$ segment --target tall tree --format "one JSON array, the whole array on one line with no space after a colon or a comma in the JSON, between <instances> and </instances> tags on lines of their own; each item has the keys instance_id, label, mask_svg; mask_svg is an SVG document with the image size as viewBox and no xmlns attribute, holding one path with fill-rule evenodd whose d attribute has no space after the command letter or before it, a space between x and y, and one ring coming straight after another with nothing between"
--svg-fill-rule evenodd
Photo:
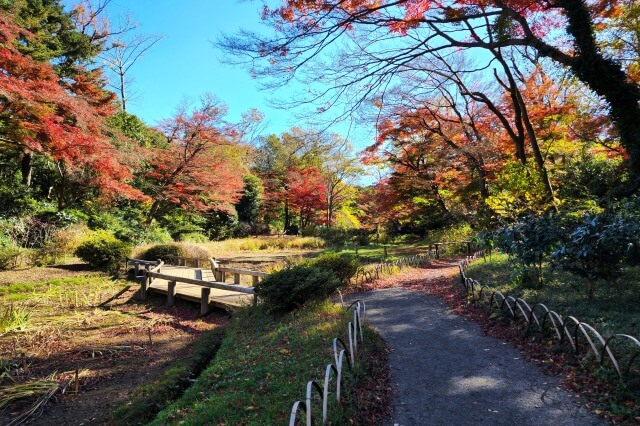
<instances>
[{"instance_id":1,"label":"tall tree","mask_svg":"<svg viewBox=\"0 0 640 426\"><path fill-rule=\"evenodd\" d=\"M141 193L130 186L126 181L132 177L130 171L122 163L118 152L105 135L103 118L112 112L113 94L103 91L100 72L77 69L73 78L66 78L63 85L49 62L38 62L18 50L20 37L28 39L30 35L14 24L8 16L0 14L0 67L3 71L0 75L0 133L3 143L27 153L40 153L54 162L59 173L57 193L59 210L66 206L65 194L70 175L75 173L83 176L87 183L100 187L104 193L140 197ZM30 166L23 169L25 185L29 183Z\"/></svg>"},{"instance_id":2,"label":"tall tree","mask_svg":"<svg viewBox=\"0 0 640 426\"><path fill-rule=\"evenodd\" d=\"M137 34L126 39L120 38L113 41L109 47L99 57L114 76L109 86L119 94L121 110L126 112L127 108L127 103L130 99L130 88L133 81L128 74L132 66L157 43L163 38L162 36Z\"/></svg>"},{"instance_id":3,"label":"tall tree","mask_svg":"<svg viewBox=\"0 0 640 426\"><path fill-rule=\"evenodd\" d=\"M227 108L211 95L205 95L195 107L188 104L181 105L173 117L162 121L158 127L167 138L168 148L154 150L150 165L151 169L146 175L146 186L143 191L153 200L147 218L147 224L172 208L177 207L196 212L205 212L217 209L230 210L239 197L243 187L242 174L242 159L235 156L233 152L238 147L233 138L236 131L222 120Z\"/></svg>"}]
</instances>

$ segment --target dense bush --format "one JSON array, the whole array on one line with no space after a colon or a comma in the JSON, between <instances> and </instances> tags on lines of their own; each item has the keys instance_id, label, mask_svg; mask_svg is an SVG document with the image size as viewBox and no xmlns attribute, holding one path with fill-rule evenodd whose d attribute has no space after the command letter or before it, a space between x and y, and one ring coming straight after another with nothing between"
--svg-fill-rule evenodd
<instances>
[{"instance_id":1,"label":"dense bush","mask_svg":"<svg viewBox=\"0 0 640 426\"><path fill-rule=\"evenodd\" d=\"M141 253L140 257L145 260L152 261L159 260L166 260L171 257L176 257L180 256L180 249L179 245L175 244L158 244L150 247Z\"/></svg>"},{"instance_id":2,"label":"dense bush","mask_svg":"<svg viewBox=\"0 0 640 426\"><path fill-rule=\"evenodd\" d=\"M555 264L587 280L587 292L589 297L593 298L595 290L595 279L612 279L620 276L622 264L636 258L640 241L638 233L640 227L631 219L626 217L602 214L604 215L586 215L583 223L577 226L565 240L559 244L558 248L553 253L553 260Z\"/></svg>"},{"instance_id":3,"label":"dense bush","mask_svg":"<svg viewBox=\"0 0 640 426\"><path fill-rule=\"evenodd\" d=\"M151 246L142 250L136 257L151 261L160 259L165 261L171 257L179 257L203 259L208 259L212 257L211 252L206 247L193 243L186 243L182 242L180 243L160 244Z\"/></svg>"},{"instance_id":4,"label":"dense bush","mask_svg":"<svg viewBox=\"0 0 640 426\"><path fill-rule=\"evenodd\" d=\"M255 287L255 292L271 313L283 314L298 308L310 301L327 299L341 285L340 280L330 271L326 269L299 265L270 274Z\"/></svg>"},{"instance_id":5,"label":"dense bush","mask_svg":"<svg viewBox=\"0 0 640 426\"><path fill-rule=\"evenodd\" d=\"M88 263L92 268L105 271L111 273L116 273L125 260L130 254L131 248L128 244L119 240L112 235L104 232L100 232L81 244L75 251L76 255Z\"/></svg>"},{"instance_id":6,"label":"dense bush","mask_svg":"<svg viewBox=\"0 0 640 426\"><path fill-rule=\"evenodd\" d=\"M543 262L551 254L561 235L561 220L555 216L528 216L496 232L493 237L496 246L503 252L509 255L513 265L512 272L512 279L517 284L525 286L539 286L543 284L542 273Z\"/></svg>"},{"instance_id":7,"label":"dense bush","mask_svg":"<svg viewBox=\"0 0 640 426\"><path fill-rule=\"evenodd\" d=\"M346 253L328 253L320 256L312 261L308 262L308 266L313 266L330 270L338 277L342 284L348 283L353 276L357 273L360 267L360 262L356 256Z\"/></svg>"}]
</instances>

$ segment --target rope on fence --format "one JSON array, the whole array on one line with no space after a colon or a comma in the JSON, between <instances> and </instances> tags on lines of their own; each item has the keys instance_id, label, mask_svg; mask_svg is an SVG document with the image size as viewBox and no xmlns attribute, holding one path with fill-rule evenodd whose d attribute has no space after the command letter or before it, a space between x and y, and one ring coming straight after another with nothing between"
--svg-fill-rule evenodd
<instances>
[{"instance_id":1,"label":"rope on fence","mask_svg":"<svg viewBox=\"0 0 640 426\"><path fill-rule=\"evenodd\" d=\"M567 341L575 355L580 353L580 340L587 349L587 353L591 352L603 367L608 359L619 377L622 381L629 376L632 367L640 354L640 341L635 337L625 334L615 334L605 339L594 327L571 316L562 317L556 312L550 309L544 304L538 303L531 307L524 299L506 295L499 291L491 291L488 286L484 285L466 275L469 263L481 256L485 256L483 252L477 252L459 262L461 281L468 298L473 302L483 302L490 308L507 314L514 320L519 318L525 321L525 330L536 329L543 334L547 328L553 331L553 335L560 344L566 346ZM614 351L613 346L609 343L619 341L626 343L632 349L624 369L620 364L621 354Z\"/></svg>"}]
</instances>

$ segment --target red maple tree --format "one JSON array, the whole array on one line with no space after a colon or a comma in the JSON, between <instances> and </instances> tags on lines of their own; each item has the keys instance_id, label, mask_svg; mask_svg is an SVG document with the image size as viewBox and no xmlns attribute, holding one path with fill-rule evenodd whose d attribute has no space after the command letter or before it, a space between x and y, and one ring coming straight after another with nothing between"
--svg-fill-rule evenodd
<instances>
[{"instance_id":1,"label":"red maple tree","mask_svg":"<svg viewBox=\"0 0 640 426\"><path fill-rule=\"evenodd\" d=\"M106 135L103 118L113 112L113 94L103 90L100 71L77 68L76 76L61 80L49 63L36 61L18 51L15 44L20 37L30 37L30 35L16 26L9 17L0 14L0 116L2 120L2 141L13 146L29 156L33 153L38 153L46 156L56 163L59 172L58 193L58 205L60 209L65 207L65 186L72 177L82 177L86 184L98 186L104 195L119 195L131 198L141 198L143 194L127 183L132 176L129 169L120 161L118 152Z\"/></svg>"},{"instance_id":2,"label":"red maple tree","mask_svg":"<svg viewBox=\"0 0 640 426\"><path fill-rule=\"evenodd\" d=\"M154 150L150 164L150 171L146 173L147 185L144 192L153 200L147 219L148 223L171 208L178 206L192 211L205 212L213 209L230 210L232 204L236 202L244 185L242 179L245 168L232 152L239 147L233 142L236 134L233 128L224 122L225 107L212 96L208 95L202 98L199 106L191 110L188 105L182 105L174 116L161 122L158 128L167 138L169 144L168 148Z\"/></svg>"}]
</instances>

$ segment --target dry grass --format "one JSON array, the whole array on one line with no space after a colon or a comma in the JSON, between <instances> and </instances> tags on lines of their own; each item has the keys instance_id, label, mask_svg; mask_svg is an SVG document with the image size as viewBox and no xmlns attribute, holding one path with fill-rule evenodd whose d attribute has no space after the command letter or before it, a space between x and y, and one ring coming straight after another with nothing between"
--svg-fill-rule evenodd
<instances>
[{"instance_id":1,"label":"dry grass","mask_svg":"<svg viewBox=\"0 0 640 426\"><path fill-rule=\"evenodd\" d=\"M239 252L265 251L270 252L275 252L284 250L303 249L301 250L312 249L317 249L325 246L325 241L316 237L305 237L286 236L282 237L255 237L238 239L234 239L205 243L210 250L217 255Z\"/></svg>"}]
</instances>

